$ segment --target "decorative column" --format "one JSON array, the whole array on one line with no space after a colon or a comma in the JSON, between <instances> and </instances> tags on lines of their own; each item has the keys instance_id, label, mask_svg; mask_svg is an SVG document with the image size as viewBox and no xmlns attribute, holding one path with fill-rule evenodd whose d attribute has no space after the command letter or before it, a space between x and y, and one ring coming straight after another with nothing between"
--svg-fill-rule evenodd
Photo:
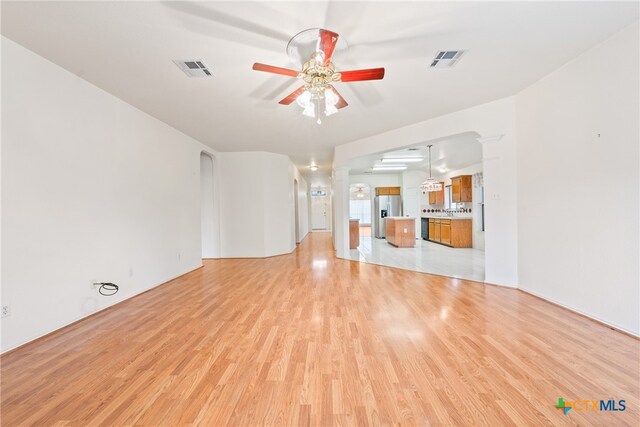
<instances>
[{"instance_id":1,"label":"decorative column","mask_svg":"<svg viewBox=\"0 0 640 427\"><path fill-rule=\"evenodd\" d=\"M333 228L334 234L334 247L338 258L348 259L349 257L349 199L349 167L338 167L333 169L332 180L334 220Z\"/></svg>"},{"instance_id":2,"label":"decorative column","mask_svg":"<svg viewBox=\"0 0 640 427\"><path fill-rule=\"evenodd\" d=\"M513 132L491 136L478 138L478 142L482 144L483 160L485 243L485 282L505 286L518 287L517 264L517 163L515 145L515 138Z\"/></svg>"}]
</instances>

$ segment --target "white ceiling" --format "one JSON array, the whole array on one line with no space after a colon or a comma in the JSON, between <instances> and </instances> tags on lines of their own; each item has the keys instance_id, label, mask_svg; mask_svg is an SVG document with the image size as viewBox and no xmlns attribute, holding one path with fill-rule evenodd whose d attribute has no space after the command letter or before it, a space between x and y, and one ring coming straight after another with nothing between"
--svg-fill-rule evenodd
<instances>
[{"instance_id":1,"label":"white ceiling","mask_svg":"<svg viewBox=\"0 0 640 427\"><path fill-rule=\"evenodd\" d=\"M286 154L309 176L306 166L315 161L322 166L317 178L329 172L334 146L515 93L638 18L638 2L404 2L172 2L2 2L2 34L200 141L220 151L262 150ZM302 115L296 105L280 106L277 101L300 85L295 79L250 70L254 61L293 68L285 52L288 39L301 30L320 26L337 32L348 41L349 48L334 59L338 70L386 66L386 75L383 81L335 84L350 105L319 125ZM189 79L172 63L172 59L203 59L217 77L208 79ZM469 49L454 69L428 70L428 66L436 52L443 49Z\"/></svg>"},{"instance_id":2,"label":"white ceiling","mask_svg":"<svg viewBox=\"0 0 640 427\"><path fill-rule=\"evenodd\" d=\"M386 158L413 157L423 157L424 161L418 162L404 163L407 167L407 171L416 170L429 171L428 153L428 145L432 145L431 151L432 163L432 175L436 177L447 172L464 168L482 162L482 146L477 140L477 134L469 133L448 138L405 147L399 150L373 154L354 159L346 164L350 169L349 173L353 175L366 174L395 174L402 173L402 171L372 171L373 165L383 165L381 159Z\"/></svg>"}]
</instances>

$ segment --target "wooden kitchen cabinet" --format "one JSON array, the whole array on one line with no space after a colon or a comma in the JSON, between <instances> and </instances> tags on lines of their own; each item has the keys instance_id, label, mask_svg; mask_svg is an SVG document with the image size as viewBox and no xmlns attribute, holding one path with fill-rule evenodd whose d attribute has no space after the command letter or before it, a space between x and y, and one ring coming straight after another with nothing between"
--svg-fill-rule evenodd
<instances>
[{"instance_id":1,"label":"wooden kitchen cabinet","mask_svg":"<svg viewBox=\"0 0 640 427\"><path fill-rule=\"evenodd\" d=\"M440 220L435 220L434 231L433 237L432 239L430 234L430 240L437 241L435 242L440 242L441 238L441 224Z\"/></svg>"},{"instance_id":2,"label":"wooden kitchen cabinet","mask_svg":"<svg viewBox=\"0 0 640 427\"><path fill-rule=\"evenodd\" d=\"M401 194L400 187L377 187L376 186L375 191L376 196L385 195L399 195Z\"/></svg>"},{"instance_id":3,"label":"wooden kitchen cabinet","mask_svg":"<svg viewBox=\"0 0 640 427\"><path fill-rule=\"evenodd\" d=\"M455 203L470 202L472 201L472 175L460 175L462 176L451 177L451 201Z\"/></svg>"},{"instance_id":4,"label":"wooden kitchen cabinet","mask_svg":"<svg viewBox=\"0 0 640 427\"><path fill-rule=\"evenodd\" d=\"M465 218L447 219L433 218L429 218L429 239L430 241L456 248L472 248L472 220Z\"/></svg>"},{"instance_id":5,"label":"wooden kitchen cabinet","mask_svg":"<svg viewBox=\"0 0 640 427\"><path fill-rule=\"evenodd\" d=\"M447 245L451 245L451 221L449 220L442 220L441 223L440 239L440 243Z\"/></svg>"},{"instance_id":6,"label":"wooden kitchen cabinet","mask_svg":"<svg viewBox=\"0 0 640 427\"><path fill-rule=\"evenodd\" d=\"M441 182L443 188L439 191L431 192L428 193L428 203L431 205L443 205L444 203L444 195L445 187L444 182Z\"/></svg>"}]
</instances>

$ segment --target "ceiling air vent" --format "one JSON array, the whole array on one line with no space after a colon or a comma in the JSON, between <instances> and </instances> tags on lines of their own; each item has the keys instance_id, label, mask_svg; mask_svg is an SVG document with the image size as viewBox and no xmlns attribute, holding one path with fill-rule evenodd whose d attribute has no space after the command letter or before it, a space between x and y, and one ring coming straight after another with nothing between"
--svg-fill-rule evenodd
<instances>
[{"instance_id":1,"label":"ceiling air vent","mask_svg":"<svg viewBox=\"0 0 640 427\"><path fill-rule=\"evenodd\" d=\"M454 66L460 59L467 50L452 50L450 51L440 51L435 57L430 66L432 68L450 68Z\"/></svg>"},{"instance_id":2,"label":"ceiling air vent","mask_svg":"<svg viewBox=\"0 0 640 427\"><path fill-rule=\"evenodd\" d=\"M174 60L173 62L189 77L198 77L196 78L205 77L211 77L212 75L207 66L202 61L198 60Z\"/></svg>"}]
</instances>

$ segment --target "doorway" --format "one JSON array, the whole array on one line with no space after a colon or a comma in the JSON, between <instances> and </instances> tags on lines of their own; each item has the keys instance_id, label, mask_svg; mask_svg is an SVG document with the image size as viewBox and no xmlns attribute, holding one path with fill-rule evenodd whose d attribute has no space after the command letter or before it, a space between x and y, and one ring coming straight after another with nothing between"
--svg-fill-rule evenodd
<instances>
[{"instance_id":1,"label":"doorway","mask_svg":"<svg viewBox=\"0 0 640 427\"><path fill-rule=\"evenodd\" d=\"M201 152L200 157L201 220L201 250L203 259L216 258L220 258L219 247L219 221L217 199L217 193L215 175L215 161L213 157L205 152Z\"/></svg>"},{"instance_id":2,"label":"doorway","mask_svg":"<svg viewBox=\"0 0 640 427\"><path fill-rule=\"evenodd\" d=\"M329 199L327 190L325 188L311 189L312 211L312 230L317 231L325 231L329 229L328 219L327 216L329 208Z\"/></svg>"}]
</instances>

